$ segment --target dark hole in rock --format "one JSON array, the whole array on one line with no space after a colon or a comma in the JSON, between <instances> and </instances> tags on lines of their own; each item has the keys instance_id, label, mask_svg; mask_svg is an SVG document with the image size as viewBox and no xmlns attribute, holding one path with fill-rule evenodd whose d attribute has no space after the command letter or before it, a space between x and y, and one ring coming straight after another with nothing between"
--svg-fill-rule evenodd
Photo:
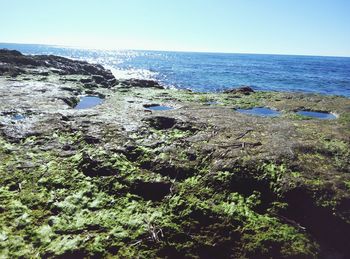
<instances>
[{"instance_id":1,"label":"dark hole in rock","mask_svg":"<svg viewBox=\"0 0 350 259\"><path fill-rule=\"evenodd\" d=\"M171 183L167 182L143 182L139 181L132 187L132 191L133 193L142 197L146 200L159 201L161 201L164 197L170 193Z\"/></svg>"},{"instance_id":2,"label":"dark hole in rock","mask_svg":"<svg viewBox=\"0 0 350 259\"><path fill-rule=\"evenodd\" d=\"M70 116L62 115L61 118L62 121L67 121L71 120L71 117Z\"/></svg>"},{"instance_id":3,"label":"dark hole in rock","mask_svg":"<svg viewBox=\"0 0 350 259\"><path fill-rule=\"evenodd\" d=\"M266 213L266 209L268 209L270 205L277 197L271 188L269 180L265 179L257 179L256 176L264 174L261 170L257 170L251 165L242 166L237 164L232 165L232 167L219 167L215 170L224 171L231 171L232 173L224 179L216 178L214 173L212 177L205 178L206 185L208 185L212 187L219 192L223 192L227 190L238 193L245 197L248 197L256 192L260 193L260 197L261 203L255 206L254 210L260 213Z\"/></svg>"},{"instance_id":4,"label":"dark hole in rock","mask_svg":"<svg viewBox=\"0 0 350 259\"><path fill-rule=\"evenodd\" d=\"M144 152L135 145L126 145L128 146L124 146L124 151L122 151L125 156L130 160L132 161L136 161L140 156L144 154Z\"/></svg>"},{"instance_id":5,"label":"dark hole in rock","mask_svg":"<svg viewBox=\"0 0 350 259\"><path fill-rule=\"evenodd\" d=\"M350 226L345 221L334 215L330 209L325 208L316 205L312 198L313 193L303 188L297 188L286 193L285 200L289 205L286 211L283 212L283 216L287 218L292 219L304 226L308 232L310 232L317 240L321 247L321 258L349 258L350 252L349 240L350 232ZM330 253L333 254L337 254L341 257L323 256Z\"/></svg>"},{"instance_id":6,"label":"dark hole in rock","mask_svg":"<svg viewBox=\"0 0 350 259\"><path fill-rule=\"evenodd\" d=\"M94 107L102 103L103 101L104 100L97 96L83 96L78 103L74 108L75 109L86 109Z\"/></svg>"},{"instance_id":7,"label":"dark hole in rock","mask_svg":"<svg viewBox=\"0 0 350 259\"><path fill-rule=\"evenodd\" d=\"M259 107L254 107L256 108L246 109L236 109L236 111L242 113L247 114L264 117L275 117L280 116L280 112L273 110L269 108Z\"/></svg>"},{"instance_id":8,"label":"dark hole in rock","mask_svg":"<svg viewBox=\"0 0 350 259\"><path fill-rule=\"evenodd\" d=\"M79 249L66 252L65 252L61 255L56 257L59 258L71 259L76 258L84 258L88 257L88 253L81 248L79 248ZM95 256L97 258L99 254L100 253L96 253ZM53 257L52 253L51 255L50 253L48 257ZM75 234L77 234L76 232Z\"/></svg>"},{"instance_id":9,"label":"dark hole in rock","mask_svg":"<svg viewBox=\"0 0 350 259\"><path fill-rule=\"evenodd\" d=\"M19 184L15 183L11 183L9 186L9 191L16 191L20 189L20 188Z\"/></svg>"},{"instance_id":10,"label":"dark hole in rock","mask_svg":"<svg viewBox=\"0 0 350 259\"><path fill-rule=\"evenodd\" d=\"M146 121L148 121L151 127L152 127L159 130L165 129L169 129L173 127L176 123L177 122L176 119L169 117L161 116L157 116L155 117L147 118Z\"/></svg>"},{"instance_id":11,"label":"dark hole in rock","mask_svg":"<svg viewBox=\"0 0 350 259\"><path fill-rule=\"evenodd\" d=\"M96 160L92 158L88 155L84 153L82 160L79 164L79 169L87 176L93 177L104 176L111 176L116 175L117 171L112 168L113 167L105 166L104 166L102 161Z\"/></svg>"},{"instance_id":12,"label":"dark hole in rock","mask_svg":"<svg viewBox=\"0 0 350 259\"><path fill-rule=\"evenodd\" d=\"M178 162L172 163L168 161L164 161L159 159L157 159L153 161L148 161L144 162L141 164L141 168L146 169L153 172L161 174L161 175L169 177L173 179L183 180L195 174L197 171L195 168L189 167Z\"/></svg>"},{"instance_id":13,"label":"dark hole in rock","mask_svg":"<svg viewBox=\"0 0 350 259\"><path fill-rule=\"evenodd\" d=\"M91 136L87 135L85 136L84 137L84 141L88 144L95 144L100 143L100 139L94 136Z\"/></svg>"},{"instance_id":14,"label":"dark hole in rock","mask_svg":"<svg viewBox=\"0 0 350 259\"><path fill-rule=\"evenodd\" d=\"M334 157L336 151L332 151L326 148L317 148L313 146L307 145L301 145L295 147L295 150L300 153L314 155L323 155L323 156L331 158ZM327 141L326 139L325 141Z\"/></svg>"},{"instance_id":15,"label":"dark hole in rock","mask_svg":"<svg viewBox=\"0 0 350 259\"><path fill-rule=\"evenodd\" d=\"M297 114L308 117L320 119L327 120L336 119L336 116L333 114L326 112L307 111L298 111Z\"/></svg>"},{"instance_id":16,"label":"dark hole in rock","mask_svg":"<svg viewBox=\"0 0 350 259\"><path fill-rule=\"evenodd\" d=\"M185 256L185 252L181 251L178 251L178 250L174 245L168 244L162 247L161 247L157 255L161 257L159 258L167 258L171 259L186 258ZM186 237L188 239L189 239L185 234L181 235L178 234L176 235L172 233L171 232L173 239L178 240L182 240L179 242L185 242ZM163 231L164 233L164 230Z\"/></svg>"},{"instance_id":17,"label":"dark hole in rock","mask_svg":"<svg viewBox=\"0 0 350 259\"><path fill-rule=\"evenodd\" d=\"M193 133L197 132L198 130L197 125L193 125L193 123L191 123L183 121L177 121L175 127L173 128L175 128L182 131L189 131Z\"/></svg>"},{"instance_id":18,"label":"dark hole in rock","mask_svg":"<svg viewBox=\"0 0 350 259\"><path fill-rule=\"evenodd\" d=\"M174 109L173 107L160 105L158 104L145 104L144 107L150 110L161 111L171 110Z\"/></svg>"},{"instance_id":19,"label":"dark hole in rock","mask_svg":"<svg viewBox=\"0 0 350 259\"><path fill-rule=\"evenodd\" d=\"M276 195L273 192L270 187L270 182L266 180L260 180L260 181L253 178L245 177L237 177L239 178L234 177L233 178L230 183L229 187L233 192L237 192L246 197L248 197L254 193L256 191L260 193L260 197L261 203L256 206L255 210L260 213L265 213L267 208L270 206L271 202L272 202L276 199Z\"/></svg>"}]
</instances>

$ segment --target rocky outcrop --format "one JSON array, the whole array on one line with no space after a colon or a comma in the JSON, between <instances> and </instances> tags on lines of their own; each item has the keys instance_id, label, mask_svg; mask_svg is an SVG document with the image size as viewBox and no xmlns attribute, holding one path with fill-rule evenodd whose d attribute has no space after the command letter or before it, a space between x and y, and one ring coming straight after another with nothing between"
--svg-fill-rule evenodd
<instances>
[{"instance_id":1,"label":"rocky outcrop","mask_svg":"<svg viewBox=\"0 0 350 259\"><path fill-rule=\"evenodd\" d=\"M237 94L249 95L249 94L254 92L254 91L251 87L247 86L241 86L241 87L229 89L224 91L224 93Z\"/></svg>"},{"instance_id":2,"label":"rocky outcrop","mask_svg":"<svg viewBox=\"0 0 350 259\"><path fill-rule=\"evenodd\" d=\"M251 88L236 89L227 93L200 93L162 88L157 82L145 80L117 80L101 66L54 56L27 56L15 51L0 50L0 180L0 257L104 257L139 258L348 258L350 253L346 242L350 233L350 150L350 100L341 97L271 92L254 92ZM282 112L279 117L262 117L238 112L240 108L250 109L254 107L268 107ZM320 120L300 116L294 112L300 109L335 113L338 117L332 120ZM77 110L73 109L82 95L100 96L104 101L95 107ZM151 104L171 106L172 110L158 111L146 109Z\"/></svg>"},{"instance_id":3,"label":"rocky outcrop","mask_svg":"<svg viewBox=\"0 0 350 259\"><path fill-rule=\"evenodd\" d=\"M124 87L128 88L133 87L150 88L164 89L164 87L159 84L159 82L153 80L137 79L127 79L129 80L125 80L121 81L121 83Z\"/></svg>"},{"instance_id":4,"label":"rocky outcrop","mask_svg":"<svg viewBox=\"0 0 350 259\"><path fill-rule=\"evenodd\" d=\"M110 70L107 70L98 64L93 64L83 61L72 60L67 58L51 55L42 55L34 56L24 55L17 51L2 49L0 52L0 71L2 75L8 74L11 76L16 76L25 72L25 68L29 69L38 68L46 68L51 71L60 75L86 75L92 77L92 81L105 87L111 87L117 84L117 81ZM44 75L45 71L41 71L41 75Z\"/></svg>"}]
</instances>

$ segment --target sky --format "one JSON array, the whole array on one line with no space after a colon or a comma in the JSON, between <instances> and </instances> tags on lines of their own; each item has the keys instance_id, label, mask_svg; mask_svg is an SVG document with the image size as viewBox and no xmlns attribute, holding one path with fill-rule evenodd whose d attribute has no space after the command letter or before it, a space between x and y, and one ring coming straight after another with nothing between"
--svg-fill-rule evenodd
<instances>
[{"instance_id":1,"label":"sky","mask_svg":"<svg viewBox=\"0 0 350 259\"><path fill-rule=\"evenodd\" d=\"M287 54L337 56L350 56L350 0L344 0L58 0L0 0L1 13L0 18L0 42L15 43L33 43L72 46L100 49L132 49L155 50L194 51L240 53Z\"/></svg>"}]
</instances>

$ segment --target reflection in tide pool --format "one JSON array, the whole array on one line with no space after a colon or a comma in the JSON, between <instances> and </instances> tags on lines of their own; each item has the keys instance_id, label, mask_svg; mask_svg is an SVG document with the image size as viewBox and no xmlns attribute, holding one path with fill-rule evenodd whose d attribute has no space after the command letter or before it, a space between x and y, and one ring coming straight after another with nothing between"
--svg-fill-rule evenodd
<instances>
[{"instance_id":1,"label":"reflection in tide pool","mask_svg":"<svg viewBox=\"0 0 350 259\"><path fill-rule=\"evenodd\" d=\"M327 120L336 119L336 116L330 113L324 112L307 111L299 111L296 113L303 116L310 117L320 119Z\"/></svg>"},{"instance_id":2,"label":"reflection in tide pool","mask_svg":"<svg viewBox=\"0 0 350 259\"><path fill-rule=\"evenodd\" d=\"M280 115L280 112L268 108L264 108L256 107L258 108L246 109L237 109L238 112L247 114L259 116L264 117L276 117Z\"/></svg>"},{"instance_id":3,"label":"reflection in tide pool","mask_svg":"<svg viewBox=\"0 0 350 259\"><path fill-rule=\"evenodd\" d=\"M85 96L81 98L79 102L74 108L75 109L86 109L94 107L102 103L103 101L104 100L97 96Z\"/></svg>"},{"instance_id":4,"label":"reflection in tide pool","mask_svg":"<svg viewBox=\"0 0 350 259\"><path fill-rule=\"evenodd\" d=\"M12 116L12 120L21 120L25 119L25 116L21 114L16 114Z\"/></svg>"},{"instance_id":5,"label":"reflection in tide pool","mask_svg":"<svg viewBox=\"0 0 350 259\"><path fill-rule=\"evenodd\" d=\"M157 105L153 105L151 106L145 107L150 110L161 111L171 110L175 108L168 106Z\"/></svg>"}]
</instances>

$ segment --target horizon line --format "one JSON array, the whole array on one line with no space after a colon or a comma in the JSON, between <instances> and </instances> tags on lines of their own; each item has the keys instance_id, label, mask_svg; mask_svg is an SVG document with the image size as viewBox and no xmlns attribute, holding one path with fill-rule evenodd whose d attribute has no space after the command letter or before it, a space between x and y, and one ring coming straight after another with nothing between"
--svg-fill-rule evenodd
<instances>
[{"instance_id":1,"label":"horizon line","mask_svg":"<svg viewBox=\"0 0 350 259\"><path fill-rule=\"evenodd\" d=\"M99 51L146 51L169 52L179 52L192 53L215 54L231 54L254 55L265 55L288 56L295 56L318 57L323 57L346 58L350 58L350 56L332 55L327 55L305 54L298 54L276 53L268 53L246 52L238 52L222 51L188 50L180 50L158 49L141 49L137 48L133 49L121 48L116 48L92 47L73 45L54 44L46 43L31 43L25 42L27 43L19 42L2 42L1 40L0 44L4 44L25 45L40 45L59 48L64 48L79 49Z\"/></svg>"}]
</instances>

